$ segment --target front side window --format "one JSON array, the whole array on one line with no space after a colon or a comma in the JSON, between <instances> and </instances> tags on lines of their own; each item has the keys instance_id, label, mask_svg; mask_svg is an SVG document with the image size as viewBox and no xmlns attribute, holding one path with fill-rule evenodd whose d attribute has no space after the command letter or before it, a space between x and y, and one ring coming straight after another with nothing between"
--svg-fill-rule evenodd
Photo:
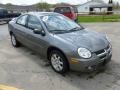
<instances>
[{"instance_id":1,"label":"front side window","mask_svg":"<svg viewBox=\"0 0 120 90\"><path fill-rule=\"evenodd\" d=\"M66 17L62 15L45 15L47 16L42 16L41 18L44 23L50 32L66 32L80 30L84 28L73 21Z\"/></svg>"},{"instance_id":2,"label":"front side window","mask_svg":"<svg viewBox=\"0 0 120 90\"><path fill-rule=\"evenodd\" d=\"M17 23L18 24L25 26L27 18L28 15L23 15L25 16L20 16L22 17L18 18Z\"/></svg>"},{"instance_id":3,"label":"front side window","mask_svg":"<svg viewBox=\"0 0 120 90\"><path fill-rule=\"evenodd\" d=\"M41 28L40 22L38 18L34 16L29 16L28 23L27 22L28 28L33 29L37 29Z\"/></svg>"}]
</instances>

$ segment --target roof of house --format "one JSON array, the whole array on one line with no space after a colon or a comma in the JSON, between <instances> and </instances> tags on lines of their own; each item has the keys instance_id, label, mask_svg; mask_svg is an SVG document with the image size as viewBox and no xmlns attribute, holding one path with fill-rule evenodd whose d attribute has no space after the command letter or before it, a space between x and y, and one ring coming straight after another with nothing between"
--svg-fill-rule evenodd
<instances>
[{"instance_id":1,"label":"roof of house","mask_svg":"<svg viewBox=\"0 0 120 90\"><path fill-rule=\"evenodd\" d=\"M99 4L95 5L90 5L90 7L95 8L100 8L103 7L101 8L111 7L113 5L107 4Z\"/></svg>"},{"instance_id":2,"label":"roof of house","mask_svg":"<svg viewBox=\"0 0 120 90\"><path fill-rule=\"evenodd\" d=\"M89 3L94 3L92 2L99 3L95 5L91 5L89 6L94 8L97 7L95 8L103 7L108 7L113 6L111 4L107 4L103 1L99 0L98 1L94 0L90 1L89 1L85 3L77 5L75 6L81 6L85 5Z\"/></svg>"}]
</instances>

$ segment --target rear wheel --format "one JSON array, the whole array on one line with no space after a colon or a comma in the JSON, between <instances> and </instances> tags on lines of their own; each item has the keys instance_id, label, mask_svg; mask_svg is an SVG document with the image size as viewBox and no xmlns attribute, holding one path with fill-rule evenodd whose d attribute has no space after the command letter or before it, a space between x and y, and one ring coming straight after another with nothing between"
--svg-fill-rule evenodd
<instances>
[{"instance_id":1,"label":"rear wheel","mask_svg":"<svg viewBox=\"0 0 120 90\"><path fill-rule=\"evenodd\" d=\"M53 52L52 50L49 56L50 61L51 65L55 72L60 73L62 74L67 72L68 70L68 63L65 57L61 52L57 50L53 50Z\"/></svg>"},{"instance_id":2,"label":"rear wheel","mask_svg":"<svg viewBox=\"0 0 120 90\"><path fill-rule=\"evenodd\" d=\"M11 37L11 42L14 48L15 47L19 47L20 45L20 44L17 40L14 34L12 32Z\"/></svg>"}]
</instances>

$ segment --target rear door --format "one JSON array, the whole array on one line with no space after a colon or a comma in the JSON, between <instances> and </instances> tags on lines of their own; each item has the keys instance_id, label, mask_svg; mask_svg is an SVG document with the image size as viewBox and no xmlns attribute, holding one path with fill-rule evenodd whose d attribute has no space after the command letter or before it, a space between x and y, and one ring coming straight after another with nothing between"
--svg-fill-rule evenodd
<instances>
[{"instance_id":1,"label":"rear door","mask_svg":"<svg viewBox=\"0 0 120 90\"><path fill-rule=\"evenodd\" d=\"M26 39L26 31L25 33L26 28L26 24L28 16L29 15L23 15L19 17L16 22L14 28L15 29L13 33L14 33L18 40L24 44L27 44Z\"/></svg>"}]
</instances>

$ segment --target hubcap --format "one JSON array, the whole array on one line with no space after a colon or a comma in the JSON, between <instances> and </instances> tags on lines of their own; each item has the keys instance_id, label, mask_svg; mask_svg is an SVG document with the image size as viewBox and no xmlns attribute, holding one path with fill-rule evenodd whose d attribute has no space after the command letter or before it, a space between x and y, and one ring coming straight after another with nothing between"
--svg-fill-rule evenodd
<instances>
[{"instance_id":1,"label":"hubcap","mask_svg":"<svg viewBox=\"0 0 120 90\"><path fill-rule=\"evenodd\" d=\"M14 36L12 34L11 39L12 43L15 47L16 43L16 40Z\"/></svg>"},{"instance_id":2,"label":"hubcap","mask_svg":"<svg viewBox=\"0 0 120 90\"><path fill-rule=\"evenodd\" d=\"M63 62L62 58L58 55L57 54L53 54L51 57L51 63L55 70L60 71L63 69Z\"/></svg>"}]
</instances>

